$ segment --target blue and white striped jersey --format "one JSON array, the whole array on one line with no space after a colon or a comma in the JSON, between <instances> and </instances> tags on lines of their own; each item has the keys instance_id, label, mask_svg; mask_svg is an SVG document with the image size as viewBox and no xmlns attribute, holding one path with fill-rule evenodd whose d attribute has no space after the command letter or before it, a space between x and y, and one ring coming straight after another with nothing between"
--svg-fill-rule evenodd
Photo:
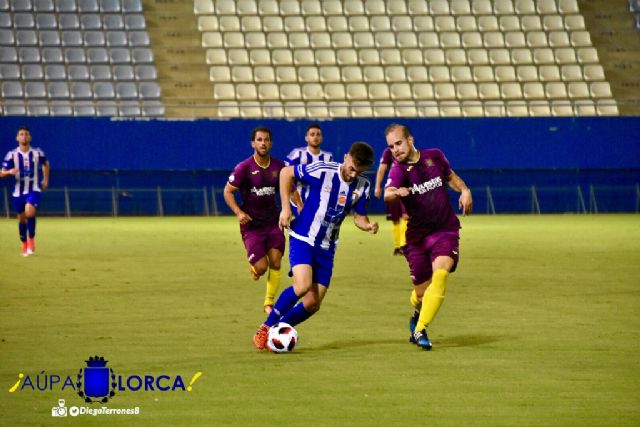
<instances>
[{"instance_id":1,"label":"blue and white striped jersey","mask_svg":"<svg viewBox=\"0 0 640 427\"><path fill-rule=\"evenodd\" d=\"M42 165L48 161L43 151L39 148L31 147L25 154L17 148L8 152L5 157L2 164L2 169L10 170L15 168L19 168L19 172L16 176L16 181L13 193L14 198L23 194L27 194L34 191L41 192L40 181L42 180L41 171Z\"/></svg>"},{"instance_id":2,"label":"blue and white striped jersey","mask_svg":"<svg viewBox=\"0 0 640 427\"><path fill-rule=\"evenodd\" d=\"M319 161L326 162L333 162L333 157L331 153L326 151L321 150L319 154L316 155L309 152L307 146L295 148L287 155L285 162L287 166L294 166L314 163ZM303 185L300 181L297 185L297 190L301 197L303 204L305 203L309 190L308 186Z\"/></svg>"},{"instance_id":3,"label":"blue and white striped jersey","mask_svg":"<svg viewBox=\"0 0 640 427\"><path fill-rule=\"evenodd\" d=\"M370 197L370 183L368 179L360 176L350 183L343 180L340 174L341 164L333 162L317 162L306 165L299 165L294 167L294 176L309 187L308 197L301 213L292 221L289 234L296 239L304 241L313 246L328 250L334 250L338 242L340 224L352 210L361 215L366 215L366 206Z\"/></svg>"}]
</instances>

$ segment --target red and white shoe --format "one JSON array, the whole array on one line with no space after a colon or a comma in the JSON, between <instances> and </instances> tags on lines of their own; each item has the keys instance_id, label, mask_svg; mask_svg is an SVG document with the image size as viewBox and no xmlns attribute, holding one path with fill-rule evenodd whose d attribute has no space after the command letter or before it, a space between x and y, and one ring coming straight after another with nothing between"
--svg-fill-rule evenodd
<instances>
[{"instance_id":1,"label":"red and white shoe","mask_svg":"<svg viewBox=\"0 0 640 427\"><path fill-rule=\"evenodd\" d=\"M24 242L22 242L22 248L21 253L23 257L25 257L29 256L28 245L26 241Z\"/></svg>"},{"instance_id":2,"label":"red and white shoe","mask_svg":"<svg viewBox=\"0 0 640 427\"><path fill-rule=\"evenodd\" d=\"M266 344L268 339L268 335L269 327L263 324L257 331L253 338L253 343L255 347L259 350L263 350L266 348Z\"/></svg>"},{"instance_id":3,"label":"red and white shoe","mask_svg":"<svg viewBox=\"0 0 640 427\"><path fill-rule=\"evenodd\" d=\"M28 238L27 241L27 252L30 256L31 255L35 253L35 239L33 238Z\"/></svg>"}]
</instances>

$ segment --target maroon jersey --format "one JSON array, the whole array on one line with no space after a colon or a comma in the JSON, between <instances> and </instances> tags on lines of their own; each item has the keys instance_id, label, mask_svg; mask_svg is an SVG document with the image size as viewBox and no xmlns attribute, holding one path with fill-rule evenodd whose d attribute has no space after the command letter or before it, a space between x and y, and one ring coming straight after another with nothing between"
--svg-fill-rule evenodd
<instances>
[{"instance_id":1,"label":"maroon jersey","mask_svg":"<svg viewBox=\"0 0 640 427\"><path fill-rule=\"evenodd\" d=\"M406 197L401 198L409 218L407 230L407 242L415 242L436 231L456 231L460 229L460 223L451 204L447 187L448 178L452 172L449 162L441 151L437 149L424 149L419 151L419 160L414 163L404 163L394 162L389 173L389 178L385 187L408 187L411 193Z\"/></svg>"},{"instance_id":2,"label":"maroon jersey","mask_svg":"<svg viewBox=\"0 0 640 427\"><path fill-rule=\"evenodd\" d=\"M246 224L241 226L241 230L261 228L267 226L278 226L279 208L277 201L279 188L279 174L285 163L271 156L269 165L264 168L257 164L253 156L239 163L234 169L228 179L230 185L240 190L242 199L241 209L254 219Z\"/></svg>"},{"instance_id":3,"label":"maroon jersey","mask_svg":"<svg viewBox=\"0 0 640 427\"><path fill-rule=\"evenodd\" d=\"M393 157L391 150L387 147L383 152L381 157L380 160L380 164L384 164L388 167L390 167L394 161L395 160Z\"/></svg>"}]
</instances>

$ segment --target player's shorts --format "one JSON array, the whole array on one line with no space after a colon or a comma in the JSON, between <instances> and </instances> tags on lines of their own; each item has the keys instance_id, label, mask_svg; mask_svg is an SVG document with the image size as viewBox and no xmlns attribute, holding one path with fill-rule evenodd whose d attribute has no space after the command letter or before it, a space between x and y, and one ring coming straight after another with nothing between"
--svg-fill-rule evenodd
<instances>
[{"instance_id":1,"label":"player's shorts","mask_svg":"<svg viewBox=\"0 0 640 427\"><path fill-rule=\"evenodd\" d=\"M420 241L415 243L407 243L404 249L404 254L409 264L411 278L414 285L419 285L431 279L433 273L432 268L433 261L439 256L447 256L452 258L454 262L451 272L455 271L459 258L459 231L443 231L430 234Z\"/></svg>"},{"instance_id":2,"label":"player's shorts","mask_svg":"<svg viewBox=\"0 0 640 427\"><path fill-rule=\"evenodd\" d=\"M327 250L314 247L305 242L290 236L289 243L289 255L291 268L300 264L307 264L312 266L313 274L312 281L328 288L331 280L334 261L335 251Z\"/></svg>"},{"instance_id":3,"label":"player's shorts","mask_svg":"<svg viewBox=\"0 0 640 427\"><path fill-rule=\"evenodd\" d=\"M398 201L389 203L385 203L386 215L387 220L392 220L390 221L396 222L400 221L402 217L406 212L403 204Z\"/></svg>"},{"instance_id":4,"label":"player's shorts","mask_svg":"<svg viewBox=\"0 0 640 427\"><path fill-rule=\"evenodd\" d=\"M32 191L32 192L18 196L13 199L14 203L14 207L17 214L22 214L25 210L26 204L30 204L37 208L40 200L41 193L37 191Z\"/></svg>"},{"instance_id":5,"label":"player's shorts","mask_svg":"<svg viewBox=\"0 0 640 427\"><path fill-rule=\"evenodd\" d=\"M276 249L283 253L285 250L285 239L283 231L276 225L274 226L269 226L256 229L249 229L241 230L242 239L246 249L249 263L253 265L265 256L266 256L270 249Z\"/></svg>"}]
</instances>

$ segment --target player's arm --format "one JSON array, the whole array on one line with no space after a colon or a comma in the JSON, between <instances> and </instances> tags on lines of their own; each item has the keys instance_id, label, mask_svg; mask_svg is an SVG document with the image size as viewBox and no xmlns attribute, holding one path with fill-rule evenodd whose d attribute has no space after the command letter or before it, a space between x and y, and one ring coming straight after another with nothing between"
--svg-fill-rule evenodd
<instances>
[{"instance_id":1,"label":"player's arm","mask_svg":"<svg viewBox=\"0 0 640 427\"><path fill-rule=\"evenodd\" d=\"M368 232L372 234L376 234L378 230L379 226L377 222L371 222L367 215L362 215L354 212L354 222L357 227L361 230Z\"/></svg>"},{"instance_id":2,"label":"player's arm","mask_svg":"<svg viewBox=\"0 0 640 427\"><path fill-rule=\"evenodd\" d=\"M12 160L10 155L8 154L4 159L3 164L2 162L2 167L0 170L0 178L3 178L7 176L13 175L13 176L17 175L18 171L18 168L14 166L13 160Z\"/></svg>"},{"instance_id":3,"label":"player's arm","mask_svg":"<svg viewBox=\"0 0 640 427\"><path fill-rule=\"evenodd\" d=\"M471 213L472 209L473 203L471 192L464 182L455 172L451 171L451 173L448 178L448 184L450 188L457 192L461 193L459 200L459 207L461 210L463 215L467 215Z\"/></svg>"},{"instance_id":4,"label":"player's arm","mask_svg":"<svg viewBox=\"0 0 640 427\"><path fill-rule=\"evenodd\" d=\"M387 164L381 162L379 166L376 174L376 178L374 194L376 198L380 198L382 194L382 183L385 175L388 168Z\"/></svg>"},{"instance_id":5,"label":"player's arm","mask_svg":"<svg viewBox=\"0 0 640 427\"><path fill-rule=\"evenodd\" d=\"M251 221L252 219L249 215L242 210L238 204L234 194L233 193L239 189L237 188L228 183L227 183L224 189L223 194L224 199L226 203L232 211L236 216L241 224L245 224Z\"/></svg>"},{"instance_id":6,"label":"player's arm","mask_svg":"<svg viewBox=\"0 0 640 427\"><path fill-rule=\"evenodd\" d=\"M390 186L385 188L384 197L384 201L388 203L393 202L398 200L402 197L408 196L410 192L409 188L405 187L392 187Z\"/></svg>"},{"instance_id":7,"label":"player's arm","mask_svg":"<svg viewBox=\"0 0 640 427\"><path fill-rule=\"evenodd\" d=\"M294 187L291 192L291 201L297 206L298 212L298 213L302 211L303 207L304 206L302 202L300 193L296 190L298 189Z\"/></svg>"},{"instance_id":8,"label":"player's arm","mask_svg":"<svg viewBox=\"0 0 640 427\"><path fill-rule=\"evenodd\" d=\"M45 161L42 166L43 175L43 179L41 183L41 188L45 191L48 187L49 183L50 169L50 165L49 161Z\"/></svg>"},{"instance_id":9,"label":"player's arm","mask_svg":"<svg viewBox=\"0 0 640 427\"><path fill-rule=\"evenodd\" d=\"M4 177L12 175L16 175L18 171L17 168L8 169L4 169L4 168L0 170L0 178L4 178Z\"/></svg>"},{"instance_id":10,"label":"player's arm","mask_svg":"<svg viewBox=\"0 0 640 427\"><path fill-rule=\"evenodd\" d=\"M295 181L294 166L289 166L281 169L279 178L280 182L279 183L281 202L281 212L279 218L279 226L281 229L289 227L292 215L291 208L292 189Z\"/></svg>"}]
</instances>

